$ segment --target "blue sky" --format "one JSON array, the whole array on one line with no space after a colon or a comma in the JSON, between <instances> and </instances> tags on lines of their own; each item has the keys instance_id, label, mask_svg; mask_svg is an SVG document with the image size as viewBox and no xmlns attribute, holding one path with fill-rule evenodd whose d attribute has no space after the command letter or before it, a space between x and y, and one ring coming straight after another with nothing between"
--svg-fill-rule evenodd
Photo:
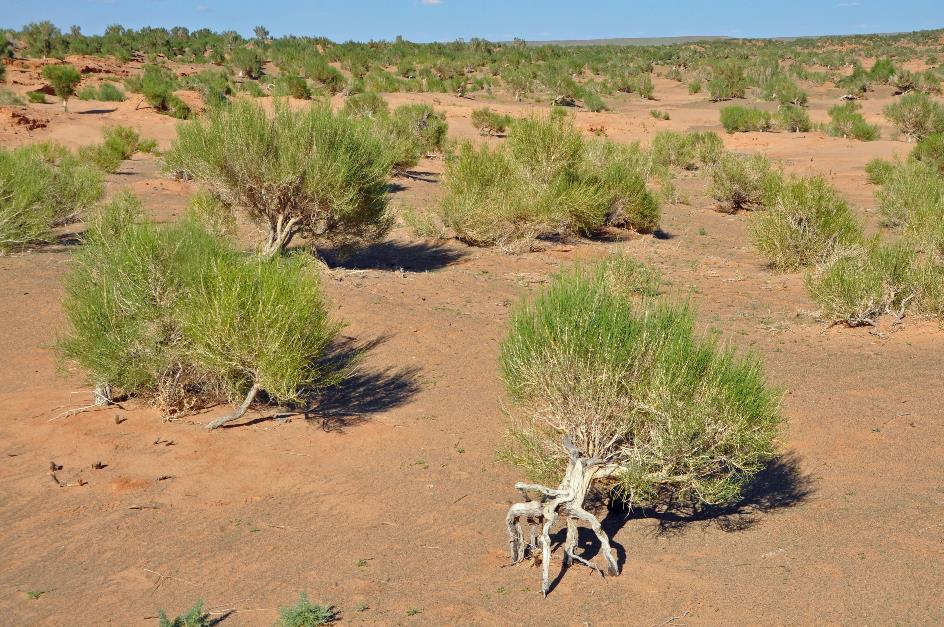
<instances>
[{"instance_id":1,"label":"blue sky","mask_svg":"<svg viewBox=\"0 0 944 627\"><path fill-rule=\"evenodd\" d=\"M255 25L264 25L275 35L324 35L335 41L379 39L391 39L400 34L412 41L440 41L479 36L498 41L519 37L527 39L577 39L619 37L654 37L688 35L719 35L753 37L907 31L944 27L944 7L941 0L780 0L768 3L762 0L646 0L310 0L306 2L270 0L5 0L1 26L18 28L27 22L49 19L64 29L78 23L86 33L99 33L110 23L132 27L182 25L191 28L207 27L217 30L236 30L248 36Z\"/></svg>"}]
</instances>

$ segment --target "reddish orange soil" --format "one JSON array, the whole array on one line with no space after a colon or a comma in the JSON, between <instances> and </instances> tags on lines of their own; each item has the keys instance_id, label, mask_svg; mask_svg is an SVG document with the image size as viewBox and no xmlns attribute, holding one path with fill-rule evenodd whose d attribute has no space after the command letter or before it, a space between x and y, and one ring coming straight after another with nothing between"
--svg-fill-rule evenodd
<instances>
[{"instance_id":1,"label":"reddish orange soil","mask_svg":"<svg viewBox=\"0 0 944 627\"><path fill-rule=\"evenodd\" d=\"M154 625L158 607L180 613L202 598L226 626L273 624L278 609L306 590L312 600L336 605L346 623L405 625L899 624L944 622L944 423L940 395L944 334L937 324L910 319L876 329L829 328L815 319L800 274L772 274L747 241L746 216L715 213L702 176L683 174L677 184L690 203L664 206L663 237L635 236L623 242L581 242L520 255L414 239L404 230L331 270L325 283L352 343L371 346L358 376L327 397L315 416L274 420L271 413L252 412L249 423L208 433L202 426L227 407L169 422L134 403L63 417L63 411L89 403L89 388L76 373L59 372L50 345L63 326L62 285L72 257L68 244L0 259L0 526L0 622L12 625ZM772 383L784 390L784 456L740 506L693 519L660 512L608 513L604 524L619 547L623 574L604 580L581 567L569 569L546 600L541 598L539 569L509 566L503 518L521 474L494 459L504 428L504 396L495 361L510 307L564 263L625 251L661 269L674 292L690 296L705 327L719 329L735 347L760 353ZM874 225L874 201L862 169L867 160L908 152L902 141L853 142L808 132L724 135L729 148L769 154L790 169L825 173ZM0 120L0 142L7 146L53 138L71 147L99 141L104 125L127 124L168 146L177 122L138 105L135 97L121 104L73 101L67 114L55 103L20 110L49 124L32 130ZM657 103L615 97L612 113L576 113L578 127L604 126L612 139L648 141L660 129L717 129L719 107L687 94L684 85L656 79ZM137 156L108 180L110 191L129 184L158 219L174 219L195 187L164 177L154 156ZM483 105L520 114L535 105L427 94L393 94L390 102L430 101L447 112L452 136L471 138L470 111ZM440 194L441 161L425 160L417 169L425 180L397 179L394 206L432 207ZM812 117L823 120L838 91L813 92ZM864 103L866 116L876 123L888 95L879 93ZM16 89L31 88L28 71L10 70ZM61 465L58 480L83 486L59 487L50 476L50 462ZM668 123L648 117L653 106L670 112ZM596 552L589 533L581 532L581 547Z\"/></svg>"}]
</instances>

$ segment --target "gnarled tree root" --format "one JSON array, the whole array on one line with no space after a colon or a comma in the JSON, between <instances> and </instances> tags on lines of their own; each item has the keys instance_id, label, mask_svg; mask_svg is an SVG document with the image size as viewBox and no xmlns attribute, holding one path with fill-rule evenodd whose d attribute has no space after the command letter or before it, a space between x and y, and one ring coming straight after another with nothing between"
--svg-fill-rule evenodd
<instances>
[{"instance_id":1,"label":"gnarled tree root","mask_svg":"<svg viewBox=\"0 0 944 627\"><path fill-rule=\"evenodd\" d=\"M215 429L227 423L240 418L247 412L251 404L254 400L259 390L259 384L253 384L250 390L241 405L232 413L216 419L207 424L207 429Z\"/></svg>"},{"instance_id":2,"label":"gnarled tree root","mask_svg":"<svg viewBox=\"0 0 944 627\"><path fill-rule=\"evenodd\" d=\"M598 538L608 574L615 576L619 574L619 567L608 539L599 521L582 507L586 494L593 480L610 474L612 469L604 466L602 460L583 457L573 444L571 438L564 436L564 447L570 459L562 481L557 489L535 484L517 483L516 488L520 490L526 500L511 506L506 517L512 559L514 564L524 560L528 548L537 550L535 526L541 524L540 545L542 556L542 593L546 596L549 586L549 576L551 545L549 532L559 516L567 517L567 534L564 546L564 566L577 562L587 566L603 576L603 571L591 562L575 554L577 542L577 522L587 523ZM525 544L520 522L522 518L529 526L530 543ZM529 493L538 493L538 499L529 499Z\"/></svg>"}]
</instances>

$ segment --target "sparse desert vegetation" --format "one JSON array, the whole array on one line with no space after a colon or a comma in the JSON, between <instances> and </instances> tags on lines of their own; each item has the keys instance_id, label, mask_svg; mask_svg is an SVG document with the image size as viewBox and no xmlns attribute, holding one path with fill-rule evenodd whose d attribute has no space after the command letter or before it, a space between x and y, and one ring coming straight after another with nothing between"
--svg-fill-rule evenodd
<instances>
[{"instance_id":1,"label":"sparse desert vegetation","mask_svg":"<svg viewBox=\"0 0 944 627\"><path fill-rule=\"evenodd\" d=\"M335 40L322 36L289 35L275 22L248 31L118 26L93 34L38 19L0 35L0 312L7 330L0 342L1 575L0 612L11 624L320 625L333 623L424 624L941 623L938 526L941 423L937 390L944 339L944 31L779 39L688 38L624 42ZM458 3L423 2L399 11L459 11Z\"/></svg>"}]
</instances>

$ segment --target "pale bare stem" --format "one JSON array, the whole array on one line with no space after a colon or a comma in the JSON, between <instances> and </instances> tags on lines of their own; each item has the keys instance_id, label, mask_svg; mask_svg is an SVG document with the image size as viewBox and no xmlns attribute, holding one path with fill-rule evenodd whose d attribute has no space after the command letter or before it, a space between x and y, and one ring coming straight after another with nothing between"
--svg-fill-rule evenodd
<instances>
[{"instance_id":1,"label":"pale bare stem","mask_svg":"<svg viewBox=\"0 0 944 627\"><path fill-rule=\"evenodd\" d=\"M247 412L251 404L254 400L260 388L258 383L254 383L241 405L232 413L221 417L211 422L207 426L208 429L215 429L227 423L240 418Z\"/></svg>"}]
</instances>

